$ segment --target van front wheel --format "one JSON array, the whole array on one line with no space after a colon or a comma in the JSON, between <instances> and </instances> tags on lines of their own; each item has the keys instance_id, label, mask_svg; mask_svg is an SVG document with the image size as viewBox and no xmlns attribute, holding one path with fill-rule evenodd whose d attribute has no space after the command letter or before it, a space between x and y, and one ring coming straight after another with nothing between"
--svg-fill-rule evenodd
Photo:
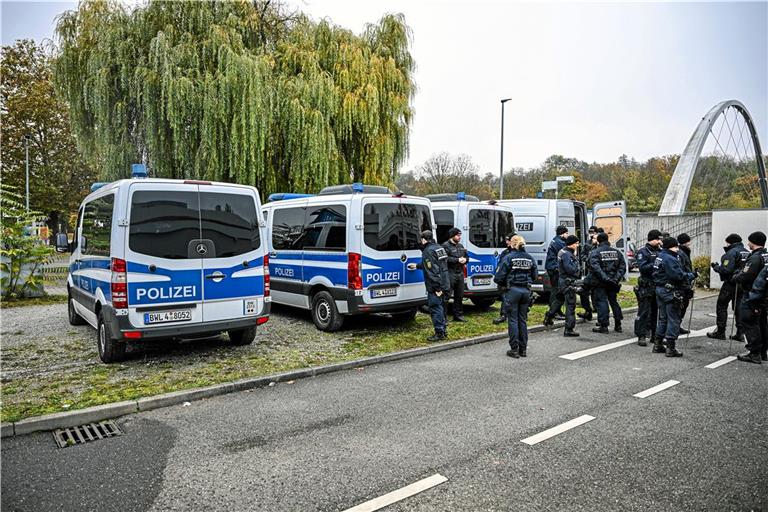
<instances>
[{"instance_id":1,"label":"van front wheel","mask_svg":"<svg viewBox=\"0 0 768 512\"><path fill-rule=\"evenodd\" d=\"M254 340L256 335L256 326L244 329L234 330L227 331L229 337L232 344L235 345L242 346L251 344Z\"/></svg>"},{"instance_id":2,"label":"van front wheel","mask_svg":"<svg viewBox=\"0 0 768 512\"><path fill-rule=\"evenodd\" d=\"M100 360L105 363L110 363L122 361L125 357L126 347L126 343L122 341L114 339L110 329L105 321L103 312L99 312L97 327L97 341Z\"/></svg>"},{"instance_id":3,"label":"van front wheel","mask_svg":"<svg viewBox=\"0 0 768 512\"><path fill-rule=\"evenodd\" d=\"M344 318L339 312L331 295L326 291L321 291L312 296L312 319L318 330L329 332L334 332L339 330L343 324Z\"/></svg>"}]
</instances>

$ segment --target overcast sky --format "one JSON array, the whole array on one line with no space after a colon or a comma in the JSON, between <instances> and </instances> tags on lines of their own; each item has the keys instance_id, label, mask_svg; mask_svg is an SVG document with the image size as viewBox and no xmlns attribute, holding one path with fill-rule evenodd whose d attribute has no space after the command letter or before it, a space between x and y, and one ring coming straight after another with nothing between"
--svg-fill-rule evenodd
<instances>
[{"instance_id":1,"label":"overcast sky","mask_svg":"<svg viewBox=\"0 0 768 512\"><path fill-rule=\"evenodd\" d=\"M415 78L419 89L414 101L415 116L412 128L410 159L403 171L415 167L435 152L467 153L486 172L499 172L500 99L507 97L505 137L505 167L534 167L554 153L589 161L608 162L624 154L640 159L681 152L700 118L719 100L740 99L753 115L764 150L768 147L768 1L741 3L526 3L514 2L383 0L288 0L315 18L325 17L356 32L386 12L403 12L413 32L412 50L417 66ZM20 37L52 38L55 15L75 6L76 2L2 2L2 40L5 45Z\"/></svg>"}]
</instances>

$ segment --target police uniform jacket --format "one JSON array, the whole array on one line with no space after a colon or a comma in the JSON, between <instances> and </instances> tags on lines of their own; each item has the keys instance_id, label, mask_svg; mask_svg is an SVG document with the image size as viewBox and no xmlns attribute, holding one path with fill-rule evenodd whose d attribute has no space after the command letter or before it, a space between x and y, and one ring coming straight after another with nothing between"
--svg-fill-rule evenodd
<instances>
[{"instance_id":1,"label":"police uniform jacket","mask_svg":"<svg viewBox=\"0 0 768 512\"><path fill-rule=\"evenodd\" d=\"M654 264L653 281L657 287L664 287L669 284L678 290L686 287L693 278L693 273L685 272L677 255L673 252L667 249L663 249L657 257Z\"/></svg>"},{"instance_id":2,"label":"police uniform jacket","mask_svg":"<svg viewBox=\"0 0 768 512\"><path fill-rule=\"evenodd\" d=\"M454 244L450 239L445 241L442 245L447 254L447 261L448 269L452 277L459 276L463 278L465 264L459 263L458 259L462 257L467 258L467 251L461 243Z\"/></svg>"},{"instance_id":3,"label":"police uniform jacket","mask_svg":"<svg viewBox=\"0 0 768 512\"><path fill-rule=\"evenodd\" d=\"M754 282L752 288L746 296L746 302L749 307L757 309L763 307L763 308L768 307L768 265L764 265Z\"/></svg>"},{"instance_id":4,"label":"police uniform jacket","mask_svg":"<svg viewBox=\"0 0 768 512\"><path fill-rule=\"evenodd\" d=\"M580 275L580 265L573 251L567 247L565 247L558 252L558 261L559 281L558 286L561 288L566 288L570 282L579 279Z\"/></svg>"},{"instance_id":5,"label":"police uniform jacket","mask_svg":"<svg viewBox=\"0 0 768 512\"><path fill-rule=\"evenodd\" d=\"M590 275L598 279L600 284L612 283L617 284L623 280L626 270L626 264L623 256L620 251L610 246L608 241L599 245L590 253L589 262Z\"/></svg>"},{"instance_id":6,"label":"police uniform jacket","mask_svg":"<svg viewBox=\"0 0 768 512\"><path fill-rule=\"evenodd\" d=\"M525 287L535 281L537 276L537 266L533 257L524 250L510 250L501 260L494 277L494 282L501 287L510 288L515 286L520 287Z\"/></svg>"},{"instance_id":7,"label":"police uniform jacket","mask_svg":"<svg viewBox=\"0 0 768 512\"><path fill-rule=\"evenodd\" d=\"M750 252L746 250L744 246L740 241L724 248L724 253L718 266L714 267L714 271L718 273L722 282L725 283L730 283L732 278L736 272L746 260L749 256Z\"/></svg>"},{"instance_id":8,"label":"police uniform jacket","mask_svg":"<svg viewBox=\"0 0 768 512\"><path fill-rule=\"evenodd\" d=\"M740 285L745 292L751 290L754 281L759 273L765 265L768 265L768 253L764 247L753 251L750 254L741 270L733 277L732 281Z\"/></svg>"},{"instance_id":9,"label":"police uniform jacket","mask_svg":"<svg viewBox=\"0 0 768 512\"><path fill-rule=\"evenodd\" d=\"M562 237L558 235L553 238L548 247L547 251L547 255L545 261L545 270L549 271L553 271L558 269L558 263L559 253L565 246L565 241Z\"/></svg>"},{"instance_id":10,"label":"police uniform jacket","mask_svg":"<svg viewBox=\"0 0 768 512\"><path fill-rule=\"evenodd\" d=\"M433 293L438 291L449 292L450 286L447 262L448 258L445 249L432 240L424 248L422 252L422 262L417 265L418 268L423 270L425 285L427 292Z\"/></svg>"},{"instance_id":11,"label":"police uniform jacket","mask_svg":"<svg viewBox=\"0 0 768 512\"><path fill-rule=\"evenodd\" d=\"M640 277L638 283L640 287L653 285L653 274L655 261L659 254L660 250L650 244L647 244L638 250L636 255Z\"/></svg>"}]
</instances>

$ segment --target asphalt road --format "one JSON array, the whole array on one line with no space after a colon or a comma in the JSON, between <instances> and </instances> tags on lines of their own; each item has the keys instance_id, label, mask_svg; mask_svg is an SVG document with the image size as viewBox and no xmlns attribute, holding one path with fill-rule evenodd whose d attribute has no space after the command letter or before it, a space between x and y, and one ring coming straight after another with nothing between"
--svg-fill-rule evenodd
<instances>
[{"instance_id":1,"label":"asphalt road","mask_svg":"<svg viewBox=\"0 0 768 512\"><path fill-rule=\"evenodd\" d=\"M563 338L559 331L531 335L528 359L513 360L504 356L505 342L494 342L397 362L313 378L124 417L118 421L126 435L59 450L47 432L2 441L2 509L26 511L69 510L163 511L344 510L436 474L444 475L447 482L396 503L385 510L638 510L642 511L739 510L768 510L768 367L734 361L711 370L704 366L728 355L729 344L700 337L679 342L686 356L674 360L631 344L572 361L557 356L629 338L630 334L597 335L581 324L582 338ZM584 414L596 419L530 447L521 440ZM696 302L693 330L713 326L714 298ZM632 395L672 379L680 383L644 399Z\"/></svg>"}]
</instances>

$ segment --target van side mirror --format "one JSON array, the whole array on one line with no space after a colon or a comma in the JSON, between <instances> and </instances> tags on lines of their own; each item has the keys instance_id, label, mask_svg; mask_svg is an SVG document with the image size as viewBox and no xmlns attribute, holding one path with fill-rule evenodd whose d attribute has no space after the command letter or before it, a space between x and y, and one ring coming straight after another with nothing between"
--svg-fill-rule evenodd
<instances>
[{"instance_id":1,"label":"van side mirror","mask_svg":"<svg viewBox=\"0 0 768 512\"><path fill-rule=\"evenodd\" d=\"M56 252L70 252L70 245L66 233L61 232L56 235Z\"/></svg>"}]
</instances>

